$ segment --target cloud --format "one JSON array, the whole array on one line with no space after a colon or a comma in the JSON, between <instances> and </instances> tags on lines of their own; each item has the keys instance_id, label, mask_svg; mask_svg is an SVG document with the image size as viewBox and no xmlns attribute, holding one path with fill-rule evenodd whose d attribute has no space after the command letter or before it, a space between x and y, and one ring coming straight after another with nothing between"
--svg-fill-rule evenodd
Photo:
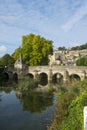
<instances>
[{"instance_id":1,"label":"cloud","mask_svg":"<svg viewBox=\"0 0 87 130\"><path fill-rule=\"evenodd\" d=\"M87 16L87 3L84 4L86 5L83 5L77 9L77 11L72 15L74 16L71 16L67 22L62 26L62 29L66 32L67 32L72 29L74 25L78 23L86 14Z\"/></svg>"},{"instance_id":2,"label":"cloud","mask_svg":"<svg viewBox=\"0 0 87 130\"><path fill-rule=\"evenodd\" d=\"M0 45L0 54L6 52L7 51L7 47L3 45Z\"/></svg>"},{"instance_id":3,"label":"cloud","mask_svg":"<svg viewBox=\"0 0 87 130\"><path fill-rule=\"evenodd\" d=\"M0 45L0 57L1 57L6 54L8 50L6 46L4 45Z\"/></svg>"}]
</instances>

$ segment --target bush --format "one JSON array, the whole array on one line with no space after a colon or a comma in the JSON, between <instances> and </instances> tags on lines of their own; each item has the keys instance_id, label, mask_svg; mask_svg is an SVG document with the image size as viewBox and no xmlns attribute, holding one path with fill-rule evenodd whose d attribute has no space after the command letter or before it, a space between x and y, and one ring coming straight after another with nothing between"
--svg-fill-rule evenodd
<instances>
[{"instance_id":1,"label":"bush","mask_svg":"<svg viewBox=\"0 0 87 130\"><path fill-rule=\"evenodd\" d=\"M69 114L68 118L63 121L61 125L62 126L61 129L64 130L84 130L83 121L84 117L83 119L83 112L84 106L87 106L87 91L85 91L80 94L82 95L77 96L77 98L71 102L70 106L69 107Z\"/></svg>"},{"instance_id":2,"label":"bush","mask_svg":"<svg viewBox=\"0 0 87 130\"><path fill-rule=\"evenodd\" d=\"M38 82L33 79L30 78L26 76L26 77L21 80L19 80L18 84L18 88L17 89L21 91L24 91L31 90L37 87L38 83Z\"/></svg>"}]
</instances>

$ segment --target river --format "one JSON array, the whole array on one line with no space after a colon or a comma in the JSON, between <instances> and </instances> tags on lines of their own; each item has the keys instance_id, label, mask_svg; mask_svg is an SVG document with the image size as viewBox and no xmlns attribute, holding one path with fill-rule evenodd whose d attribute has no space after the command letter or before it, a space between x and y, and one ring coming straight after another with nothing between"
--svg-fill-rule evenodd
<instances>
[{"instance_id":1,"label":"river","mask_svg":"<svg viewBox=\"0 0 87 130\"><path fill-rule=\"evenodd\" d=\"M47 130L47 126L51 124L51 122L54 116L55 106L55 94L53 93L43 93L37 92L28 93L30 92L25 93L20 96L16 91L11 89L12 90L7 89L5 90L1 90L0 93L0 130Z\"/></svg>"}]
</instances>

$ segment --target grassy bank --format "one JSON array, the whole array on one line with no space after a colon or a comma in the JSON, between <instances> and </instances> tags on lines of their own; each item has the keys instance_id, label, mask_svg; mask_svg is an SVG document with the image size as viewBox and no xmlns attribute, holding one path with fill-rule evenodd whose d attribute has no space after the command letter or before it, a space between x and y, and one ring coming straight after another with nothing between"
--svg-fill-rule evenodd
<instances>
[{"instance_id":1,"label":"grassy bank","mask_svg":"<svg viewBox=\"0 0 87 130\"><path fill-rule=\"evenodd\" d=\"M87 80L83 80L85 81L80 81L70 84L66 84L62 86L58 87L57 105L55 115L55 117L51 125L48 129L49 130L84 130L83 125L83 110L84 106L87 106Z\"/></svg>"}]
</instances>

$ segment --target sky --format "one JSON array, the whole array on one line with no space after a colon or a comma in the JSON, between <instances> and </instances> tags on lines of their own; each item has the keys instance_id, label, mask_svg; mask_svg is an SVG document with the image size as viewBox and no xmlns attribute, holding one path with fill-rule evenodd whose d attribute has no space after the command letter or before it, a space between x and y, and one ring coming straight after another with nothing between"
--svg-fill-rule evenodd
<instances>
[{"instance_id":1,"label":"sky","mask_svg":"<svg viewBox=\"0 0 87 130\"><path fill-rule=\"evenodd\" d=\"M64 46L68 48L71 47L84 44L87 43L87 0L0 0L0 57L7 53L11 55L15 50L17 48L21 46L22 42L22 37L23 35L27 35L31 33L33 33L37 35L40 35L45 38L53 41L53 43L54 49Z\"/></svg>"}]
</instances>

